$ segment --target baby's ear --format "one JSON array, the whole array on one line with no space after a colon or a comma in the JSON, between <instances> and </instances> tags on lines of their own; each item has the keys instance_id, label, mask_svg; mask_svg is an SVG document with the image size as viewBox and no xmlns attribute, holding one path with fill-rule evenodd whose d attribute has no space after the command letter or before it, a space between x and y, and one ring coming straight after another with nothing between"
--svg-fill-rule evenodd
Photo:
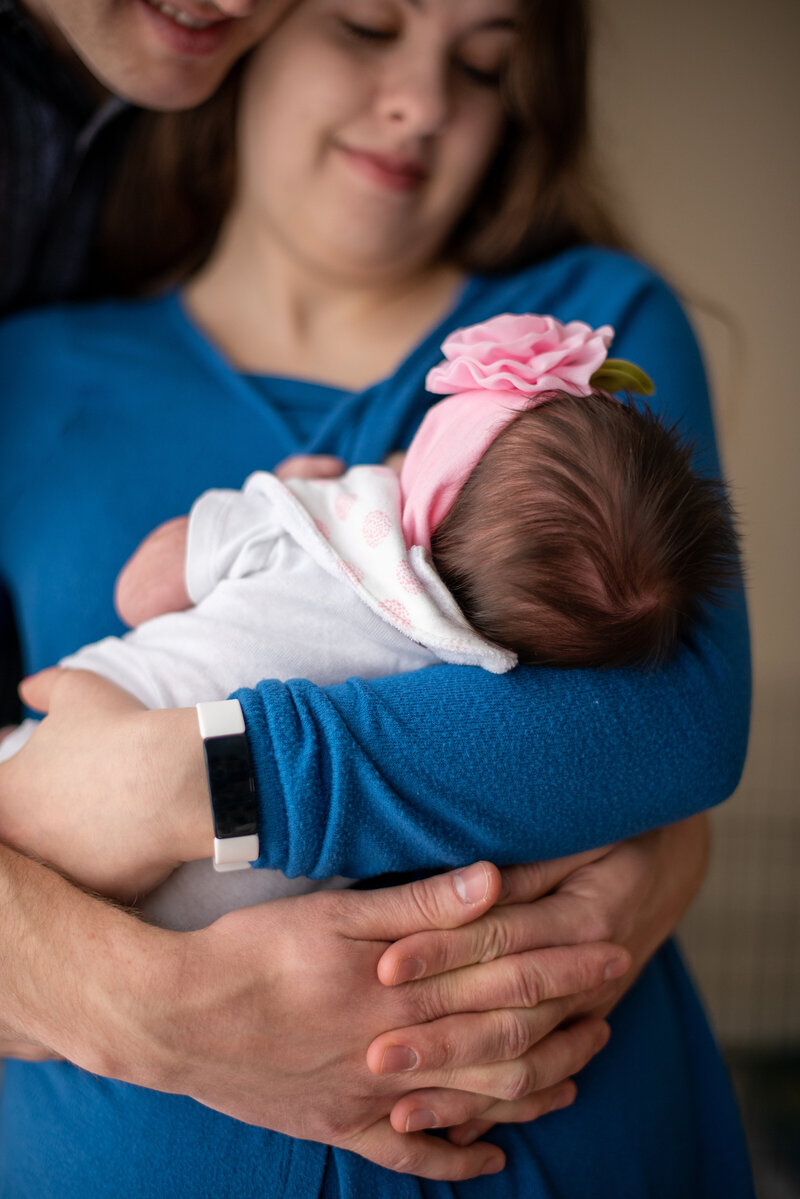
<instances>
[{"instance_id":1,"label":"baby's ear","mask_svg":"<svg viewBox=\"0 0 800 1199\"><path fill-rule=\"evenodd\" d=\"M123 622L131 628L165 613L185 610L191 606L185 580L185 566L188 530L188 517L183 516L168 521L161 525L144 540L120 572L115 585L114 600L115 609Z\"/></svg>"}]
</instances>

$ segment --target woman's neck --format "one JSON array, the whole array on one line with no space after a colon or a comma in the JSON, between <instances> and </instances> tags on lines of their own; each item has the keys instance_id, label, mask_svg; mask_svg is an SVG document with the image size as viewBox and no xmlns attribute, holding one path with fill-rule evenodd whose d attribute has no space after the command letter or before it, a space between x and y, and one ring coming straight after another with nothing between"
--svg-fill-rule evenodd
<instances>
[{"instance_id":1,"label":"woman's neck","mask_svg":"<svg viewBox=\"0 0 800 1199\"><path fill-rule=\"evenodd\" d=\"M231 362L243 372L300 377L357 391L390 373L421 338L449 309L463 277L455 268L441 264L419 269L412 274L389 272L381 279L350 277L324 271L290 251L269 234L243 233L233 226L224 231L217 250L201 272L186 286L185 297L190 313Z\"/></svg>"}]
</instances>

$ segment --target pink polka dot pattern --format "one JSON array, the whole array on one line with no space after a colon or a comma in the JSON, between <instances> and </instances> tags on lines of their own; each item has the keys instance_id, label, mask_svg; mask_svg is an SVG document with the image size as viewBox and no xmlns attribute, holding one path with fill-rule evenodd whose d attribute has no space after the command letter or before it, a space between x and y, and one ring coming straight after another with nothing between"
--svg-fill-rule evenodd
<instances>
[{"instance_id":1,"label":"pink polka dot pattern","mask_svg":"<svg viewBox=\"0 0 800 1199\"><path fill-rule=\"evenodd\" d=\"M411 627L411 618L406 606L402 601L393 599L381 602L380 609L404 627Z\"/></svg>"},{"instance_id":2,"label":"pink polka dot pattern","mask_svg":"<svg viewBox=\"0 0 800 1199\"><path fill-rule=\"evenodd\" d=\"M350 512L355 501L355 496L350 493L342 491L335 497L334 508L337 517L342 521L346 520Z\"/></svg>"},{"instance_id":3,"label":"pink polka dot pattern","mask_svg":"<svg viewBox=\"0 0 800 1199\"><path fill-rule=\"evenodd\" d=\"M420 581L417 577L410 565L405 559L398 562L396 569L396 577L398 582L405 591L411 594L419 594L423 593L424 589Z\"/></svg>"},{"instance_id":4,"label":"pink polka dot pattern","mask_svg":"<svg viewBox=\"0 0 800 1199\"><path fill-rule=\"evenodd\" d=\"M330 530L328 526L324 521L315 518L314 523L317 529L326 540L330 540Z\"/></svg>"},{"instance_id":5,"label":"pink polka dot pattern","mask_svg":"<svg viewBox=\"0 0 800 1199\"><path fill-rule=\"evenodd\" d=\"M364 576L364 572L358 565L342 560L338 563L343 574L351 583L358 584L362 583Z\"/></svg>"},{"instance_id":6,"label":"pink polka dot pattern","mask_svg":"<svg viewBox=\"0 0 800 1199\"><path fill-rule=\"evenodd\" d=\"M371 548L376 548L386 537L390 533L392 526L391 518L383 511L376 509L368 513L364 519L362 530L365 542Z\"/></svg>"}]
</instances>

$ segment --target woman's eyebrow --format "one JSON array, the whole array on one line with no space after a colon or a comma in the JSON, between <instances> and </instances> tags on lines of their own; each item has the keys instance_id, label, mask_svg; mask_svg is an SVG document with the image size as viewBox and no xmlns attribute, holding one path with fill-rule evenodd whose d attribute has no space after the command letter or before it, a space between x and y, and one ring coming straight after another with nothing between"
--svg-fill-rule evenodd
<instances>
[{"instance_id":1,"label":"woman's eyebrow","mask_svg":"<svg viewBox=\"0 0 800 1199\"><path fill-rule=\"evenodd\" d=\"M483 21L476 22L476 28L492 28L515 29L517 23L512 15L500 17L490 17ZM426 0L402 0L402 2L418 11L424 11L426 7Z\"/></svg>"}]
</instances>

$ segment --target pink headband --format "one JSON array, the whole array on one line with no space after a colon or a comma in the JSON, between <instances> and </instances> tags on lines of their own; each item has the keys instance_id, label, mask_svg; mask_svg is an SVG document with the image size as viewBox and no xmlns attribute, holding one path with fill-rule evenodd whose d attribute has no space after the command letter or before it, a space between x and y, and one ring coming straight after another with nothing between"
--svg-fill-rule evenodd
<instances>
[{"instance_id":1,"label":"pink headband","mask_svg":"<svg viewBox=\"0 0 800 1199\"><path fill-rule=\"evenodd\" d=\"M578 397L592 392L591 378L605 362L614 331L607 325L595 330L579 320L564 324L549 316L506 314L452 333L441 346L447 360L429 371L426 381L427 390L450 397L434 405L425 416L406 456L401 475L403 506L403 530L407 546L420 545L429 550L431 535L450 510L462 486L490 444L520 411L537 406L537 393L558 390ZM611 390L607 380L598 379L594 385Z\"/></svg>"}]
</instances>

